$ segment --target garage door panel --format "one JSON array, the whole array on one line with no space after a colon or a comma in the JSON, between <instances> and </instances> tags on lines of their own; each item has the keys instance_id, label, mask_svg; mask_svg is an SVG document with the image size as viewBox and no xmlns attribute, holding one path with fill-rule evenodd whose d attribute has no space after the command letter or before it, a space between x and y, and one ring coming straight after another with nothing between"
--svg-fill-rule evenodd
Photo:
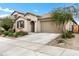
<instances>
[{"instance_id":1,"label":"garage door panel","mask_svg":"<svg viewBox=\"0 0 79 59\"><path fill-rule=\"evenodd\" d=\"M56 24L51 21L42 21L41 24L41 32L60 32L59 28Z\"/></svg>"}]
</instances>

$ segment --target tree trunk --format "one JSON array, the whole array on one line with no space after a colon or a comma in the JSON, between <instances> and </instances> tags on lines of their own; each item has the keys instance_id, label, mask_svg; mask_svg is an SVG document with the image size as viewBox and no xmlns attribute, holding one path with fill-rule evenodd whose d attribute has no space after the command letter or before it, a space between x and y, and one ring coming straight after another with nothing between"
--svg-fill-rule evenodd
<instances>
[{"instance_id":1,"label":"tree trunk","mask_svg":"<svg viewBox=\"0 0 79 59\"><path fill-rule=\"evenodd\" d=\"M64 31L63 32L64 24L62 24L62 34Z\"/></svg>"}]
</instances>

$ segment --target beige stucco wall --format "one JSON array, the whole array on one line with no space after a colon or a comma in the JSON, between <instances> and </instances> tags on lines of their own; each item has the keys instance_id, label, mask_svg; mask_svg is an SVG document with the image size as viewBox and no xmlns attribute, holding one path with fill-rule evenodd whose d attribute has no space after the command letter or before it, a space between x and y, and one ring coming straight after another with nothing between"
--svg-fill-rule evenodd
<instances>
[{"instance_id":1,"label":"beige stucco wall","mask_svg":"<svg viewBox=\"0 0 79 59\"><path fill-rule=\"evenodd\" d=\"M38 19L37 24L37 32L41 32L41 23Z\"/></svg>"},{"instance_id":2,"label":"beige stucco wall","mask_svg":"<svg viewBox=\"0 0 79 59\"><path fill-rule=\"evenodd\" d=\"M24 17L27 19L31 19L29 20L34 21L35 25L35 32L38 32L38 28L36 27L38 27L38 23L36 22L38 22L38 18L37 17L30 14L28 14ZM29 22L28 21L29 26L28 24L29 30L30 33L31 31L31 26Z\"/></svg>"},{"instance_id":3,"label":"beige stucco wall","mask_svg":"<svg viewBox=\"0 0 79 59\"><path fill-rule=\"evenodd\" d=\"M28 28L27 24L28 26L28 21L23 18L18 18L15 23L14 26L15 26L15 30L18 31L22 30L23 31L28 32ZM24 28L21 29L17 28L17 21L20 21L18 20L23 20L24 22Z\"/></svg>"},{"instance_id":4,"label":"beige stucco wall","mask_svg":"<svg viewBox=\"0 0 79 59\"><path fill-rule=\"evenodd\" d=\"M31 21L37 21L38 18L37 17L30 14L28 14L24 17L27 19L31 19Z\"/></svg>"},{"instance_id":5,"label":"beige stucco wall","mask_svg":"<svg viewBox=\"0 0 79 59\"><path fill-rule=\"evenodd\" d=\"M30 25L31 21L34 21L35 25L35 32L38 32L39 27L38 29L39 25L38 27L38 19L37 21L38 18L36 16L30 15L29 14L27 15L23 18L21 17L17 19L14 25L15 25L15 30L18 31L22 30L27 32L31 32L31 23ZM20 21L18 20L23 20L24 22L24 26L26 26L22 29L18 29L17 26L17 21ZM30 21L28 20L26 19L30 19Z\"/></svg>"},{"instance_id":6,"label":"beige stucco wall","mask_svg":"<svg viewBox=\"0 0 79 59\"><path fill-rule=\"evenodd\" d=\"M33 21L34 21L35 25L35 32L54 32L55 33L62 32L62 27L64 26L61 25L57 26L59 25L55 25L57 24L52 21L50 20L52 19L47 19L43 18L45 19L39 19L38 21L38 17L35 16L30 14L28 14L23 18L21 17L17 19L14 25L15 26L15 30L18 31L22 30L27 32L31 32L31 26L30 22ZM18 29L17 26L17 21L20 21L18 20L23 20L24 22L24 26L26 26L22 29ZM28 20L26 19L30 19L30 21ZM15 12L15 14L16 14L16 13Z\"/></svg>"},{"instance_id":7,"label":"beige stucco wall","mask_svg":"<svg viewBox=\"0 0 79 59\"><path fill-rule=\"evenodd\" d=\"M54 32L55 33L62 32L62 25L59 26L61 27L58 26L53 22L49 19L47 20L33 20L34 18L31 20L34 21L35 21L35 32ZM31 27L30 23L31 21L29 21L23 18L20 18L16 20L15 24L15 30L18 31L22 30L27 32L31 32ZM19 29L16 27L17 25L17 21L19 21L20 20L24 20L25 24L24 22L25 26L23 29ZM29 19L31 19L30 17Z\"/></svg>"},{"instance_id":8,"label":"beige stucco wall","mask_svg":"<svg viewBox=\"0 0 79 59\"><path fill-rule=\"evenodd\" d=\"M20 14L16 12L17 13L15 13L11 16L15 17L13 16L15 15L19 16L17 17L22 16L23 17L25 15L21 14Z\"/></svg>"}]
</instances>

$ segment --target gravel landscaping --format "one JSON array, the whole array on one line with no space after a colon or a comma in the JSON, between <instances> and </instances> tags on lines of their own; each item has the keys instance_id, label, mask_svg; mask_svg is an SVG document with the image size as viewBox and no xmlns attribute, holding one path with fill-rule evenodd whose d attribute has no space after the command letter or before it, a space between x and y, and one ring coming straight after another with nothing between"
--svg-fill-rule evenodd
<instances>
[{"instance_id":1,"label":"gravel landscaping","mask_svg":"<svg viewBox=\"0 0 79 59\"><path fill-rule=\"evenodd\" d=\"M63 39L60 37L56 38L58 39L53 40L46 45L49 45L59 47L71 49L79 50L79 34L73 34L76 36L74 38L68 39ZM62 40L64 41L59 41Z\"/></svg>"}]
</instances>

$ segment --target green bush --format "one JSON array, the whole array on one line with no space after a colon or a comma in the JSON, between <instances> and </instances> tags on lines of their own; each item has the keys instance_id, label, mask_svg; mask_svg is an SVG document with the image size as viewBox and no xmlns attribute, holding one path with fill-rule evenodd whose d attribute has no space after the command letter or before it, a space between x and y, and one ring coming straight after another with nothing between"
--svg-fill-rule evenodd
<instances>
[{"instance_id":1,"label":"green bush","mask_svg":"<svg viewBox=\"0 0 79 59\"><path fill-rule=\"evenodd\" d=\"M0 35L2 35L4 31L2 30L0 30Z\"/></svg>"},{"instance_id":2,"label":"green bush","mask_svg":"<svg viewBox=\"0 0 79 59\"><path fill-rule=\"evenodd\" d=\"M13 19L12 19L8 17L4 18L3 18L1 22L1 27L3 27L7 32L8 30L13 28L13 23L14 25Z\"/></svg>"},{"instance_id":3,"label":"green bush","mask_svg":"<svg viewBox=\"0 0 79 59\"><path fill-rule=\"evenodd\" d=\"M26 32L21 31L19 32L14 32L16 31L9 29L11 30L5 31L0 32L0 36L2 34L4 34L4 36L16 37L18 37L23 36L29 34Z\"/></svg>"},{"instance_id":4,"label":"green bush","mask_svg":"<svg viewBox=\"0 0 79 59\"><path fill-rule=\"evenodd\" d=\"M9 31L4 31L3 33L6 37L9 33Z\"/></svg>"},{"instance_id":5,"label":"green bush","mask_svg":"<svg viewBox=\"0 0 79 59\"><path fill-rule=\"evenodd\" d=\"M2 32L0 32L0 35L2 35Z\"/></svg>"},{"instance_id":6,"label":"green bush","mask_svg":"<svg viewBox=\"0 0 79 59\"><path fill-rule=\"evenodd\" d=\"M75 36L71 34L73 33L69 31L64 31L66 32L62 32L64 33L60 36L63 38L71 38Z\"/></svg>"},{"instance_id":7,"label":"green bush","mask_svg":"<svg viewBox=\"0 0 79 59\"><path fill-rule=\"evenodd\" d=\"M14 33L10 32L9 31L8 36L13 36L13 34Z\"/></svg>"},{"instance_id":8,"label":"green bush","mask_svg":"<svg viewBox=\"0 0 79 59\"><path fill-rule=\"evenodd\" d=\"M23 36L29 34L26 32L21 31L17 33L20 35Z\"/></svg>"},{"instance_id":9,"label":"green bush","mask_svg":"<svg viewBox=\"0 0 79 59\"><path fill-rule=\"evenodd\" d=\"M2 32L3 34L4 30L0 30L0 32Z\"/></svg>"},{"instance_id":10,"label":"green bush","mask_svg":"<svg viewBox=\"0 0 79 59\"><path fill-rule=\"evenodd\" d=\"M14 34L13 32L13 37L18 37L19 35L18 31L17 33L16 31Z\"/></svg>"},{"instance_id":11,"label":"green bush","mask_svg":"<svg viewBox=\"0 0 79 59\"><path fill-rule=\"evenodd\" d=\"M16 37L23 36L29 34L27 32L19 31L21 32L17 32L13 33L13 36Z\"/></svg>"},{"instance_id":12,"label":"green bush","mask_svg":"<svg viewBox=\"0 0 79 59\"><path fill-rule=\"evenodd\" d=\"M14 33L16 31L14 29L10 29L7 31Z\"/></svg>"},{"instance_id":13,"label":"green bush","mask_svg":"<svg viewBox=\"0 0 79 59\"><path fill-rule=\"evenodd\" d=\"M8 31L4 31L3 34L6 36L13 36L13 32Z\"/></svg>"}]
</instances>

